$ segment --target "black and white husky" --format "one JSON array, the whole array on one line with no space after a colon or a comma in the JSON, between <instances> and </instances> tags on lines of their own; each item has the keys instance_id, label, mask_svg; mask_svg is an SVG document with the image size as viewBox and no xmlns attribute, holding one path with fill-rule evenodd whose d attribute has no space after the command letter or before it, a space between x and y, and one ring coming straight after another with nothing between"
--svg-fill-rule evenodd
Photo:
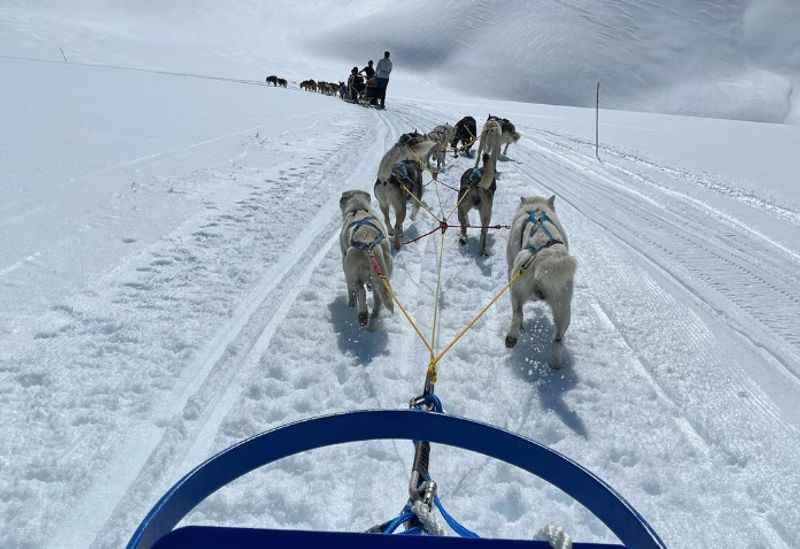
<instances>
[{"instance_id":1,"label":"black and white husky","mask_svg":"<svg viewBox=\"0 0 800 549\"><path fill-rule=\"evenodd\" d=\"M460 149L467 158L471 155L471 148L477 139L477 128L475 119L471 116L465 116L457 122L454 128L454 134L450 143L456 158Z\"/></svg>"},{"instance_id":2,"label":"black and white husky","mask_svg":"<svg viewBox=\"0 0 800 549\"><path fill-rule=\"evenodd\" d=\"M552 312L555 331L552 354L552 367L560 367L564 335L570 323L574 276L578 265L575 258L570 255L567 235L554 209L555 196L547 197L522 197L514 217L507 245L508 280L521 270L521 277L511 286L512 318L511 325L505 340L506 347L514 347L518 340L523 320L523 304L530 300L545 300Z\"/></svg>"},{"instance_id":3,"label":"black and white husky","mask_svg":"<svg viewBox=\"0 0 800 549\"><path fill-rule=\"evenodd\" d=\"M340 207L343 217L343 223L340 234L343 270L346 282L349 307L356 307L359 324L364 328L371 323L366 298L366 287L371 288L373 297L372 321L377 318L383 305L393 313L394 304L378 272L391 279L393 264L384 226L371 209L371 198L368 192L357 190L343 192L340 199Z\"/></svg>"},{"instance_id":4,"label":"black and white husky","mask_svg":"<svg viewBox=\"0 0 800 549\"><path fill-rule=\"evenodd\" d=\"M422 168L416 160L407 159L396 163L392 168L389 178L382 182L377 180L374 186L374 194L378 202L390 235L394 237L394 246L399 249L403 232L403 225L407 211L407 202L412 202L411 220L416 219L422 200L423 191L422 180ZM395 223L393 228L389 218L390 209L394 209L395 217Z\"/></svg>"}]
</instances>

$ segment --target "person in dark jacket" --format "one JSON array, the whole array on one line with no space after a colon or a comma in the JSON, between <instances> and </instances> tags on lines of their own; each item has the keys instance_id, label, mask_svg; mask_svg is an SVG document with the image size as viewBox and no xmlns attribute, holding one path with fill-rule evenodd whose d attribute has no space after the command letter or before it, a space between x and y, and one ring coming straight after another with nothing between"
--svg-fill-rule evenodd
<instances>
[{"instance_id":1,"label":"person in dark jacket","mask_svg":"<svg viewBox=\"0 0 800 549\"><path fill-rule=\"evenodd\" d=\"M385 108L385 100L386 90L388 86L389 78L392 68L392 63L390 59L390 51L384 51L384 58L378 62L375 75L377 79L377 93L381 108Z\"/></svg>"},{"instance_id":2,"label":"person in dark jacket","mask_svg":"<svg viewBox=\"0 0 800 549\"><path fill-rule=\"evenodd\" d=\"M373 67L373 61L369 59L367 66L362 69L361 69L360 73L364 74L367 80L372 79L375 75L375 70Z\"/></svg>"},{"instance_id":3,"label":"person in dark jacket","mask_svg":"<svg viewBox=\"0 0 800 549\"><path fill-rule=\"evenodd\" d=\"M357 67L353 67L350 76L348 80L348 86L350 90L350 99L353 101L358 101L358 97L363 93L364 89L364 82L362 76L360 75Z\"/></svg>"},{"instance_id":4,"label":"person in dark jacket","mask_svg":"<svg viewBox=\"0 0 800 549\"><path fill-rule=\"evenodd\" d=\"M366 97L369 99L370 105L377 106L378 92L377 81L375 77L375 70L373 67L373 61L369 59L367 66L360 71L360 74L364 74L366 79Z\"/></svg>"}]
</instances>

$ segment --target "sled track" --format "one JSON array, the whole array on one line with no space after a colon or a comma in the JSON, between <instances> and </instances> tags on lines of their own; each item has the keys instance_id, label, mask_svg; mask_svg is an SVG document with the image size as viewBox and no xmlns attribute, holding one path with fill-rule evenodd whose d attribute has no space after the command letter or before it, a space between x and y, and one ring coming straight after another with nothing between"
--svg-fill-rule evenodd
<instances>
[{"instance_id":1,"label":"sled track","mask_svg":"<svg viewBox=\"0 0 800 549\"><path fill-rule=\"evenodd\" d=\"M139 437L132 435L124 448L116 453L103 475L122 475L127 484L117 483L118 494L111 493L101 477L90 489L97 497L83 497L83 504L61 523L64 543L86 547L94 536L93 546L115 545L122 540L111 541L108 536L130 531L132 523L152 505L160 491L187 471L186 464L193 466L206 457L210 442L227 410L234 402L242 381L252 374L272 334L288 311L310 275L334 243L338 234L338 202L330 196L322 202L323 206L289 246L276 264L270 268L224 327L199 354L194 364L185 367L188 383L178 386L164 408L155 415L164 418L162 427L150 429ZM321 193L335 193L336 187L328 189L324 186L350 179L353 165L342 161L344 157L358 157L362 151L370 149L364 144L383 141L368 134L363 134L340 149L325 155L322 162L312 161L304 178L309 186L303 190L314 192L314 186L320 186ZM99 500L114 502L105 518L97 509L82 508ZM288 208L294 199L304 200L301 192L284 198ZM372 170L371 160L362 162L358 170ZM145 452L141 447L143 441L151 443ZM84 528L76 529L74 524L82 524Z\"/></svg>"},{"instance_id":2,"label":"sled track","mask_svg":"<svg viewBox=\"0 0 800 549\"><path fill-rule=\"evenodd\" d=\"M797 377L787 366L788 360L782 357L780 339L786 342L792 355L800 356L800 299L793 291L791 276L798 268L798 263L779 248L764 247L764 243L722 219L714 219L708 212L687 201L663 197L665 206L659 205L601 171L589 165L593 161L583 158L576 159L558 153L534 140L531 153L527 153L530 172L536 175L539 183L553 189L574 204L591 202L602 215L593 215L583 208L584 213L605 230L626 242L681 281L692 291L692 280L699 280L733 304L746 316L759 322L764 333L773 343L768 347L787 370ZM719 314L723 315L744 334L746 328L739 323L742 314L729 315L724 302L703 300ZM693 292L698 298L703 299L698 291Z\"/></svg>"}]
</instances>

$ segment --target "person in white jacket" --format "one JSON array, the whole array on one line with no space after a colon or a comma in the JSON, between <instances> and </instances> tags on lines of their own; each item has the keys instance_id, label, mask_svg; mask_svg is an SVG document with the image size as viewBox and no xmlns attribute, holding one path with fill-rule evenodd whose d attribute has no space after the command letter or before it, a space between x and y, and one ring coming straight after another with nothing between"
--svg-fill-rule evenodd
<instances>
[{"instance_id":1,"label":"person in white jacket","mask_svg":"<svg viewBox=\"0 0 800 549\"><path fill-rule=\"evenodd\" d=\"M377 82L377 98L380 102L380 108L385 108L385 100L386 90L388 86L389 78L392 68L392 63L390 59L390 51L384 51L384 57L378 62L375 73Z\"/></svg>"}]
</instances>

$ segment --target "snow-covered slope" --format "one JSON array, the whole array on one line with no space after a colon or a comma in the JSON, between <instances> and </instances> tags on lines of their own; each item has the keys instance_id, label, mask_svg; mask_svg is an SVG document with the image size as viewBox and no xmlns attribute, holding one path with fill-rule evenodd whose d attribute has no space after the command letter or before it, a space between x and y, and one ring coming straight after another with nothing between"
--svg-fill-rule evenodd
<instances>
[{"instance_id":1,"label":"snow-covered slope","mask_svg":"<svg viewBox=\"0 0 800 549\"><path fill-rule=\"evenodd\" d=\"M632 0L498 0L434 2L408 0L356 20L313 39L319 53L359 59L388 48L393 50L397 65L424 73L427 77L472 94L543 103L589 106L594 102L594 83L599 79L603 85L603 104L616 108L769 121L797 119L800 82L800 3L793 0L674 0L667 2Z\"/></svg>"},{"instance_id":2,"label":"snow-covered slope","mask_svg":"<svg viewBox=\"0 0 800 549\"><path fill-rule=\"evenodd\" d=\"M524 136L501 165L493 222L506 224L521 194L553 194L579 264L567 363L559 372L547 366L552 327L547 310L529 305L524 337L512 352L502 345L511 307L504 298L442 363L437 390L449 412L496 424L546 443L594 470L633 503L672 547L797 547L800 543L800 412L800 306L796 276L800 262L800 201L794 179L800 127L602 110L600 162L593 158L593 111L433 93L411 75L406 98L391 87L387 112L362 109L325 96L262 86L248 79L248 53L238 71L214 73L212 55L192 56L202 39L163 39L159 33L120 43L120 20L95 16L110 29L107 60L99 47L82 51L86 62L132 65L153 41L175 45L158 72L0 58L0 127L0 328L0 547L120 547L159 495L190 468L231 442L292 420L346 409L401 408L421 389L427 355L400 314L384 317L375 333L360 331L346 302L338 245L338 195L347 188L370 190L380 156L404 131L491 112L512 118ZM185 522L360 531L395 514L404 501L412 450L410 445L382 442L325 449L278 463L241 479L203 503ZM431 470L450 509L480 534L528 538L546 523L561 524L576 539L614 539L587 511L548 485L468 453L434 446ZM504 231L490 235L490 258L477 257L477 234L461 249L452 230L445 235L440 343L446 342L505 282ZM431 328L438 234L396 252L393 286L426 331ZM50 7L21 27L23 10L7 8L3 36L32 36L44 45L49 32L75 28ZM424 198L437 213L455 203L452 190L432 184ZM453 186L470 161L452 159L442 181ZM408 235L428 230L432 222L422 214ZM309 58L309 71L334 66ZM94 31L72 43L96 44Z\"/></svg>"},{"instance_id":3,"label":"snow-covered slope","mask_svg":"<svg viewBox=\"0 0 800 549\"><path fill-rule=\"evenodd\" d=\"M602 102L606 107L774 122L800 122L800 34L800 4L794 0L675 0L668 2L629 0L450 0L441 2L362 0L292 2L281 0L266 3L249 0L228 5L208 0L164 6L159 3L85 0L75 2L11 0L0 6L0 54L62 60L60 47L70 60L150 67L261 80L266 72L277 72L298 80L310 77L332 81L344 79L348 67L378 58L386 48L392 50L397 69L392 87L446 87L458 93L541 103L586 106L594 103L594 82L602 81Z\"/></svg>"}]
</instances>

